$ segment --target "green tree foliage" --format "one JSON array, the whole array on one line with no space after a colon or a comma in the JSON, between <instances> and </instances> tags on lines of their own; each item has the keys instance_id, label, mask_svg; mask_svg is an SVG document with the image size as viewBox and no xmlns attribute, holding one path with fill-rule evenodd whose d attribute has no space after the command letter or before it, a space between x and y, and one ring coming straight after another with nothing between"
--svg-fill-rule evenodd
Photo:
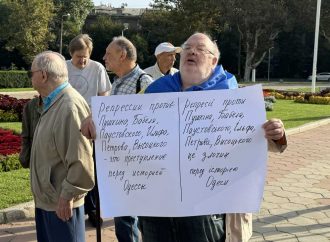
<instances>
[{"instance_id":1,"label":"green tree foliage","mask_svg":"<svg viewBox=\"0 0 330 242\"><path fill-rule=\"evenodd\" d=\"M149 51L152 51L157 44L162 41L170 41L177 45L182 43L188 36L197 31L207 32L214 36L219 40L226 41L225 46L219 43L220 47L227 57L240 59L241 53L244 54L244 80L249 80L252 69L257 67L264 60L269 48L273 47L275 40L282 31L292 29L295 17L301 13L307 15L303 20L309 19L308 10L299 11L300 8L295 0L257 0L253 1L237 0L207 0L203 1L193 0L154 0L153 9L144 14L141 23L144 34L148 40L149 44ZM228 39L221 35L229 35L234 39ZM227 51L228 45L232 51ZM311 0L303 0L301 1L311 2ZM236 54L232 53L237 50Z\"/></svg>"},{"instance_id":2,"label":"green tree foliage","mask_svg":"<svg viewBox=\"0 0 330 242\"><path fill-rule=\"evenodd\" d=\"M274 46L271 52L271 69L274 77L305 77L311 73L313 54L316 5L316 0L256 0L252 1L234 0L155 0L152 9L148 9L144 14L140 22L141 29L128 29L124 34L137 46L138 54L138 63L143 67L153 64L155 60L153 53L156 46L161 42L168 41L177 46L182 44L188 36L197 31L210 33L218 42L222 57L221 62L231 73L238 73L238 66L243 67L245 80L249 79L251 69L257 67L257 77L267 77L268 61L268 49ZM108 15L90 15L91 20L88 25L84 25L85 19L92 7L92 0L0 0L0 56L6 56L0 60L0 67L9 68L13 63L19 68L27 68L35 54L46 49L58 51L61 19L65 14L70 13L70 18L63 18L63 54L69 57L67 47L71 39L79 33L87 33L93 38L94 46L92 58L101 62L105 49L114 36L120 35L124 25L112 22ZM330 47L330 1L323 0L321 8L320 33L318 63L318 71L329 71L330 59L328 58Z\"/></svg>"},{"instance_id":3,"label":"green tree foliage","mask_svg":"<svg viewBox=\"0 0 330 242\"><path fill-rule=\"evenodd\" d=\"M244 80L246 81L250 80L251 70L257 67L262 61L267 53L269 48L273 46L273 42L277 37L287 23L288 15L287 6L283 0L257 0L253 1L237 0L219 0L220 4L224 10L220 20L225 21L233 28L236 28L241 35L243 50L246 54L245 59L245 65Z\"/></svg>"},{"instance_id":4,"label":"green tree foliage","mask_svg":"<svg viewBox=\"0 0 330 242\"><path fill-rule=\"evenodd\" d=\"M102 57L104 56L106 48L108 45L112 40L114 36L118 36L121 34L122 26L123 25L113 22L111 19L108 15L98 15L95 20L91 21L91 23L83 27L83 33L88 33L93 40L93 44L94 48L91 58L97 61L102 62Z\"/></svg>"},{"instance_id":5,"label":"green tree foliage","mask_svg":"<svg viewBox=\"0 0 330 242\"><path fill-rule=\"evenodd\" d=\"M309 33L304 30L304 26L300 25L301 27L298 26L290 31L281 32L277 41L276 45L276 49L272 49L272 53L275 54L277 50L278 52L277 62L274 58L272 66L277 67L275 73L274 71L273 76L284 77L291 76L296 77L300 75L306 78L311 70L308 68L312 66L313 45L313 41L314 35L310 31Z\"/></svg>"},{"instance_id":6,"label":"green tree foliage","mask_svg":"<svg viewBox=\"0 0 330 242\"><path fill-rule=\"evenodd\" d=\"M135 34L129 37L129 38L137 49L137 63L139 63L141 68L145 68L149 66L150 62L150 58L151 59L153 60L154 58L153 54L150 57L148 50L148 43L146 39L144 38L139 34ZM150 52L152 53L154 52Z\"/></svg>"},{"instance_id":7,"label":"green tree foliage","mask_svg":"<svg viewBox=\"0 0 330 242\"><path fill-rule=\"evenodd\" d=\"M60 31L61 21L63 17L63 53L63 54L67 54L67 47L72 38L81 32L87 16L93 8L93 4L92 0L53 0L55 8L55 13L54 17L52 21L52 32L58 37L51 44L52 49L58 50L60 38ZM70 14L70 17L64 17L66 14Z\"/></svg>"},{"instance_id":8,"label":"green tree foliage","mask_svg":"<svg viewBox=\"0 0 330 242\"><path fill-rule=\"evenodd\" d=\"M83 33L88 33L93 40L94 51L93 49L91 58L102 63L102 59L105 53L106 48L115 36L120 36L121 32L124 28L123 25L112 21L108 15L100 15L94 18L96 19L91 19L90 24L83 26ZM144 63L142 64L148 63L148 57L149 59L148 50L148 43L146 39L140 34L135 31L131 31L129 29L125 32L125 36L130 39L137 49L138 59L138 63Z\"/></svg>"},{"instance_id":9,"label":"green tree foliage","mask_svg":"<svg viewBox=\"0 0 330 242\"><path fill-rule=\"evenodd\" d=\"M173 37L171 33L174 32L179 34L174 24L171 16L172 14L171 12L164 10L147 10L143 15L141 21L142 31L146 39L148 39L149 44L153 50L160 42L166 42L164 41L173 42L179 42L177 38Z\"/></svg>"},{"instance_id":10,"label":"green tree foliage","mask_svg":"<svg viewBox=\"0 0 330 242\"><path fill-rule=\"evenodd\" d=\"M58 51L59 47L60 31L61 20L63 19L64 26L63 29L63 54L67 53L66 49L68 44L73 37L80 33L86 18L93 6L92 0L31 0L27 1L23 0L2 0L0 3L0 23L2 27L0 30L0 47L4 48L0 52L8 54L18 52L29 66L35 54L47 49ZM62 17L69 13L71 18Z\"/></svg>"},{"instance_id":11,"label":"green tree foliage","mask_svg":"<svg viewBox=\"0 0 330 242\"><path fill-rule=\"evenodd\" d=\"M307 78L312 72L312 66L313 60L316 13L317 1L313 0L303 0L299 1L291 0L286 0L289 14L288 15L290 24L286 25L282 34L278 42L280 48L279 59L281 66L277 71L281 76L290 76ZM326 72L330 70L330 61L328 57L330 48L330 1L323 0L321 5L320 26L320 34L318 44L318 50L317 72Z\"/></svg>"},{"instance_id":12,"label":"green tree foliage","mask_svg":"<svg viewBox=\"0 0 330 242\"><path fill-rule=\"evenodd\" d=\"M320 22L321 26L321 30L320 30L323 36L330 42L330 1L326 0L328 1L323 1L321 7L321 17ZM315 4L316 6L316 3Z\"/></svg>"},{"instance_id":13,"label":"green tree foliage","mask_svg":"<svg viewBox=\"0 0 330 242\"><path fill-rule=\"evenodd\" d=\"M143 60L144 60L142 67L150 66L155 63L155 58L153 54L156 47L159 43L164 42L170 42L176 46L182 44L183 38L181 35L180 31L177 30L173 24L171 15L173 14L169 11L163 10L149 10L143 14L142 18L140 23L142 27L141 30L141 34L147 42L147 44ZM178 34L177 38L173 36L172 32ZM138 48L138 54L140 55L142 51ZM142 63L140 57L139 59L139 63Z\"/></svg>"},{"instance_id":14,"label":"green tree foliage","mask_svg":"<svg viewBox=\"0 0 330 242\"><path fill-rule=\"evenodd\" d=\"M77 32L79 32L83 26L85 22L85 20L87 16L93 7L94 6L92 0L53 0L55 6L56 12L55 20L60 23L60 22L62 15L69 13L70 15L70 21L75 24L75 27L72 26L72 29Z\"/></svg>"},{"instance_id":15,"label":"green tree foliage","mask_svg":"<svg viewBox=\"0 0 330 242\"><path fill-rule=\"evenodd\" d=\"M9 7L4 0L0 0L0 23L4 23L9 17L10 13L10 9ZM1 37L4 33L4 28L0 28L0 31Z\"/></svg>"},{"instance_id":16,"label":"green tree foliage","mask_svg":"<svg viewBox=\"0 0 330 242\"><path fill-rule=\"evenodd\" d=\"M168 41L173 42L176 44L182 44L187 37L197 31L210 33L213 30L218 28L217 19L221 11L212 0L206 0L202 1L198 0L155 0L153 6L154 10L148 11L143 16L141 24L143 29L147 32L148 40L156 39L160 42Z\"/></svg>"},{"instance_id":17,"label":"green tree foliage","mask_svg":"<svg viewBox=\"0 0 330 242\"><path fill-rule=\"evenodd\" d=\"M216 21L221 11L212 0L206 0L202 1L198 0L155 0L152 9L148 10L144 13L140 22L141 28L141 34L147 41L147 52L149 56L144 54L144 58L140 57L140 61L143 60L144 67L148 66L154 63L155 59L153 55L155 49L158 44L162 42L170 42L177 46L181 45L189 36L195 32L206 32L210 34L214 33L219 27L218 21ZM142 52L140 49L138 52Z\"/></svg>"},{"instance_id":18,"label":"green tree foliage","mask_svg":"<svg viewBox=\"0 0 330 242\"><path fill-rule=\"evenodd\" d=\"M52 39L53 35L49 31L49 24L52 17L53 7L53 2L49 0L41 1L37 0L21 1L17 0L15 1L5 0L1 2L2 8L6 8L7 10L6 14L8 14L6 18L0 20L2 25L2 37L6 42L6 48L10 50L17 49L22 54L24 59L28 63L30 64L36 54L48 48L48 41Z\"/></svg>"}]
</instances>

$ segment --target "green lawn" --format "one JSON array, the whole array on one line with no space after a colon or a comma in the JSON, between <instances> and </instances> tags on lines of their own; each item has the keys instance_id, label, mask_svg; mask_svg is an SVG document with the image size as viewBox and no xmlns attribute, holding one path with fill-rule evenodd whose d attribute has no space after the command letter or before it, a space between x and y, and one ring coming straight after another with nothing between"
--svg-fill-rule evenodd
<instances>
[{"instance_id":1,"label":"green lawn","mask_svg":"<svg viewBox=\"0 0 330 242\"><path fill-rule=\"evenodd\" d=\"M0 192L1 196L0 203L0 209L6 208L17 204L30 201L33 199L30 191L30 187L29 170L27 169L22 169L9 172L0 172Z\"/></svg>"},{"instance_id":2,"label":"green lawn","mask_svg":"<svg viewBox=\"0 0 330 242\"><path fill-rule=\"evenodd\" d=\"M307 92L311 92L311 88L309 87L304 87L302 88L291 88L293 89L289 88L285 90L287 91L291 91L304 92L304 93ZM320 87L316 87L315 90L316 93L320 92L321 88Z\"/></svg>"},{"instance_id":3,"label":"green lawn","mask_svg":"<svg viewBox=\"0 0 330 242\"><path fill-rule=\"evenodd\" d=\"M267 112L267 118L269 119L274 117L282 119L287 129L299 126L311 122L330 117L330 105L324 105L306 104L296 103L290 100L278 100L274 105L274 111ZM0 173L0 192L1 196L0 203L0 209L31 200L32 198L29 185L28 172L25 168L20 170ZM21 127L21 123L0 123L0 127L9 129L13 129L20 134Z\"/></svg>"},{"instance_id":4,"label":"green lawn","mask_svg":"<svg viewBox=\"0 0 330 242\"><path fill-rule=\"evenodd\" d=\"M31 91L35 90L31 87L32 88L0 88L0 92L16 92Z\"/></svg>"},{"instance_id":5,"label":"green lawn","mask_svg":"<svg viewBox=\"0 0 330 242\"><path fill-rule=\"evenodd\" d=\"M280 118L284 123L286 129L295 127L311 122L326 118L330 118L330 105L305 104L297 103L290 100L278 100L274 105L274 111L267 112L267 119L274 118Z\"/></svg>"},{"instance_id":6,"label":"green lawn","mask_svg":"<svg viewBox=\"0 0 330 242\"><path fill-rule=\"evenodd\" d=\"M0 128L13 130L15 132L13 133L20 134L21 132L21 126L22 126L21 122L0 122Z\"/></svg>"}]
</instances>

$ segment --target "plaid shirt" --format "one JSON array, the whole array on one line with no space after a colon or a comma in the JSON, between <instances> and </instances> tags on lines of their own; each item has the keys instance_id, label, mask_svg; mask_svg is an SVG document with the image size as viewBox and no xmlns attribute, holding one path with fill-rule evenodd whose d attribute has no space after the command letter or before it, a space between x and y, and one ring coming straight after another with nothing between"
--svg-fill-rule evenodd
<instances>
[{"instance_id":1,"label":"plaid shirt","mask_svg":"<svg viewBox=\"0 0 330 242\"><path fill-rule=\"evenodd\" d=\"M131 72L120 78L119 77L115 77L112 86L111 95L116 95L135 94L136 92L136 83L140 75L145 72L140 68L138 64L137 64ZM140 80L141 82L141 90L142 90L148 86L153 80L149 75L143 75Z\"/></svg>"}]
</instances>

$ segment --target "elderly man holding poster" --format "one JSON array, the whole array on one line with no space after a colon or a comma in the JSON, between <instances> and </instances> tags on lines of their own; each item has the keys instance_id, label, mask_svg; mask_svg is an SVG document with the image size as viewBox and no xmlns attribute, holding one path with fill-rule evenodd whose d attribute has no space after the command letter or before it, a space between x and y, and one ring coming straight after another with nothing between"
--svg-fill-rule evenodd
<instances>
[{"instance_id":1,"label":"elderly man holding poster","mask_svg":"<svg viewBox=\"0 0 330 242\"><path fill-rule=\"evenodd\" d=\"M248 241L252 233L251 219L251 215L247 214L215 214L209 215L183 217L139 217L139 223L143 240L144 242L193 241L199 242L214 241ZM201 33L196 33L189 37L182 47L180 62L180 71L172 75L168 75L159 79L151 84L146 88L145 93L183 92L192 91L201 91L225 89L234 89L238 87L235 77L223 69L221 65L217 66L220 55L217 45L211 39L208 35ZM269 149L275 151L283 151L286 146L286 141L283 123L277 119L272 119L264 123L265 138L268 139ZM82 126L82 133L89 138L96 138L95 128L91 118L85 120Z\"/></svg>"}]
</instances>

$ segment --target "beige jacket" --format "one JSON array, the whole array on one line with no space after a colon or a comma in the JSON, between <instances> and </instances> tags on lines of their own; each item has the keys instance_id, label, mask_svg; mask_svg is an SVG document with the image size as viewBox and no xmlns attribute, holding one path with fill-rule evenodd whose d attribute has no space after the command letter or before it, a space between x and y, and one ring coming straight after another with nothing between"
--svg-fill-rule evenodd
<instances>
[{"instance_id":1,"label":"beige jacket","mask_svg":"<svg viewBox=\"0 0 330 242\"><path fill-rule=\"evenodd\" d=\"M154 63L156 64L145 69L144 70L146 73L152 76L153 80L155 80L159 79L159 78L164 76L164 75L161 71L158 65L158 63ZM174 75L173 74L179 71L177 70L179 69L177 69L173 67L172 67L169 72L168 74Z\"/></svg>"},{"instance_id":2,"label":"beige jacket","mask_svg":"<svg viewBox=\"0 0 330 242\"><path fill-rule=\"evenodd\" d=\"M92 147L91 142L84 137L80 132L80 127L81 121L89 115L89 108L82 96L69 85L55 97L48 110L42 113L34 134L32 148L31 148L30 171L31 187L35 202L36 207L49 211L55 211L60 196L67 200L74 199L73 206L75 208L83 205L85 192L86 193L94 187L94 168L92 154Z\"/></svg>"},{"instance_id":3,"label":"beige jacket","mask_svg":"<svg viewBox=\"0 0 330 242\"><path fill-rule=\"evenodd\" d=\"M229 213L231 214L226 214L226 218L225 222L226 226L226 238L225 242L247 242L252 236L253 231L252 230L252 213ZM286 149L287 145L287 141L285 135L280 141L275 143L274 141L269 140L268 143L268 150L272 152L282 152Z\"/></svg>"}]
</instances>

